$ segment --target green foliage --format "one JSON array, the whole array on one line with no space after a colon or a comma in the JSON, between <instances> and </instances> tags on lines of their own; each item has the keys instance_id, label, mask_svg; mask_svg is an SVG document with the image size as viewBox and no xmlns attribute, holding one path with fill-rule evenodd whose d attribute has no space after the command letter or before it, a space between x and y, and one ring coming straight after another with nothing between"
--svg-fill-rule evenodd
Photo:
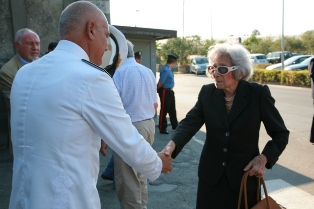
<instances>
[{"instance_id":1,"label":"green foliage","mask_svg":"<svg viewBox=\"0 0 314 209\"><path fill-rule=\"evenodd\" d=\"M169 39L164 43L158 42L156 44L156 61L158 64L162 64L166 62L168 54L173 53L177 54L180 57L178 61L178 65L185 65L189 63L187 59L189 55L206 55L209 47L217 43L223 43L227 40L216 40L210 39L202 40L200 36L196 35L192 36L188 36L184 38L181 37ZM261 33L256 29L252 32L251 36L244 40L242 44L248 49L250 53L261 53L266 54L273 51L282 51L282 36L274 37L270 37L260 38L256 37ZM285 51L290 51L294 53L313 54L314 50L314 30L304 32L300 37L290 36L284 37L285 45ZM281 78L287 80L289 78ZM260 67L255 66L256 69Z\"/></svg>"},{"instance_id":2,"label":"green foliage","mask_svg":"<svg viewBox=\"0 0 314 209\"><path fill-rule=\"evenodd\" d=\"M180 38L176 38L168 39L165 44L161 44L160 49L158 52L158 54L160 58L161 63L159 64L165 63L167 59L167 55L173 53L177 54L179 57L178 64L180 65L184 65L188 64L188 60L187 59L189 55L197 54L200 55L206 55L208 49L211 45L215 44L215 40L201 40L201 37L197 35L193 35L195 36L189 36L184 38L178 37Z\"/></svg>"},{"instance_id":3,"label":"green foliage","mask_svg":"<svg viewBox=\"0 0 314 209\"><path fill-rule=\"evenodd\" d=\"M308 70L296 71L276 70L267 70L258 68L254 68L254 73L250 80L253 81L260 83L267 83L274 82L279 84L290 85L303 86L310 87L311 85L310 78L308 75Z\"/></svg>"},{"instance_id":4,"label":"green foliage","mask_svg":"<svg viewBox=\"0 0 314 209\"><path fill-rule=\"evenodd\" d=\"M314 30L309 30L311 31L307 31L301 35L301 38L302 42L304 45L307 51L305 52L308 54L313 54L314 52Z\"/></svg>"}]
</instances>

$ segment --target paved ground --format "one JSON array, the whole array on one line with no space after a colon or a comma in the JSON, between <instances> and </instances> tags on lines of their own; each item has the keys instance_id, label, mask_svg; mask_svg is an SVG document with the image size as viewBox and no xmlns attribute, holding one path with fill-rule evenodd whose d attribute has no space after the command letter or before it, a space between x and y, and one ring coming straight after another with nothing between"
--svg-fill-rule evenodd
<instances>
[{"instance_id":1,"label":"paved ground","mask_svg":"<svg viewBox=\"0 0 314 209\"><path fill-rule=\"evenodd\" d=\"M149 182L148 188L149 192L149 196L148 209L154 209L166 208L175 209L191 209L195 208L197 185L197 175L198 159L200 154L199 151L204 141L197 139L201 136L196 135L187 145L180 154L173 162L173 171L169 175L161 174L160 178L153 182ZM266 180L269 195L273 197L276 201L290 209L314 209L314 196L288 183L281 179ZM0 205L0 209L7 209L8 207L11 185L11 181L13 157L8 148L2 146L0 150ZM97 187L98 189L102 205L102 209L119 209L119 203L117 198L111 181L104 180L99 176ZM153 147L156 151L160 151L168 142L170 138L170 135L161 135L156 127L156 133ZM107 157L100 156L100 174L105 168L109 160L112 153L112 151L109 147ZM171 129L169 126L170 134L172 133ZM264 178L267 179L267 174Z\"/></svg>"},{"instance_id":2,"label":"paved ground","mask_svg":"<svg viewBox=\"0 0 314 209\"><path fill-rule=\"evenodd\" d=\"M270 86L272 93L276 99L276 104L280 110L288 128L291 131L289 145L286 149L276 165L271 170L267 170L265 176L268 192L275 200L289 209L314 209L314 193L313 150L314 146L308 142L308 137L313 107L310 95L310 89L304 89L288 87L278 87ZM197 171L199 158L205 137L205 131L203 127L185 147L179 155L173 162L173 171L169 175L161 174L160 178L155 181L150 183L148 187L149 194L148 209L154 209L166 208L173 209L191 209L195 208L196 193L197 187ZM201 76L187 75L176 75L176 93L178 116L179 120L183 118L185 114L195 102L201 84L208 82L206 78ZM2 146L5 142L5 136L0 134L0 209L7 209L8 207L11 186L12 166L13 158L8 148ZM111 181L104 180L99 177L97 186L101 200L102 205L102 209L119 209L118 201ZM161 135L156 128L155 140L153 146L156 151L161 151L170 139L170 135ZM109 149L107 157L100 156L100 173L102 172L110 158L112 152ZM261 148L266 143L269 138L262 126L260 137ZM171 134L171 128L167 127Z\"/></svg>"}]
</instances>

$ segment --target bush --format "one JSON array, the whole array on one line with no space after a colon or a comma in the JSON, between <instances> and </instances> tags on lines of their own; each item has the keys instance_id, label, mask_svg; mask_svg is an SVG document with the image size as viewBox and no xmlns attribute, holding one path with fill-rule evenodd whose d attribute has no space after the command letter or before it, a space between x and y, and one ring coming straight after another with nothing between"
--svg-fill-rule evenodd
<instances>
[{"instance_id":1,"label":"bush","mask_svg":"<svg viewBox=\"0 0 314 209\"><path fill-rule=\"evenodd\" d=\"M308 74L308 70L296 71L275 70L269 70L254 68L254 73L250 80L253 81L260 83L265 83L274 82L279 83L285 85L290 85L303 86L310 87L311 85L310 78Z\"/></svg>"}]
</instances>

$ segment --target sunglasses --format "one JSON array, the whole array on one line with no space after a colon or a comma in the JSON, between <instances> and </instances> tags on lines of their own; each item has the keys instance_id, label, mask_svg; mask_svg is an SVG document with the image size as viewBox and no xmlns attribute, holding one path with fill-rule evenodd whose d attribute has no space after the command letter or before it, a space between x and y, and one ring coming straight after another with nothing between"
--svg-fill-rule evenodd
<instances>
[{"instance_id":1,"label":"sunglasses","mask_svg":"<svg viewBox=\"0 0 314 209\"><path fill-rule=\"evenodd\" d=\"M237 70L237 66L228 67L226 66L220 66L216 67L212 66L208 66L208 73L210 74L214 74L214 70L215 71L219 74L221 75L225 75L232 71L233 71Z\"/></svg>"}]
</instances>

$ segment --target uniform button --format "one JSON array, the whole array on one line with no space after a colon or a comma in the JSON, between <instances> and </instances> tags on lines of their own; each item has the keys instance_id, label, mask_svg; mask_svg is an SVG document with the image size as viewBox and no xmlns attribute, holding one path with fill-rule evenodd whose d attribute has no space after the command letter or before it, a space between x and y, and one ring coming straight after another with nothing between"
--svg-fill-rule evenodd
<instances>
[{"instance_id":1,"label":"uniform button","mask_svg":"<svg viewBox=\"0 0 314 209\"><path fill-rule=\"evenodd\" d=\"M226 163L224 162L221 164L224 166L226 166Z\"/></svg>"},{"instance_id":2,"label":"uniform button","mask_svg":"<svg viewBox=\"0 0 314 209\"><path fill-rule=\"evenodd\" d=\"M226 132L225 135L228 136L229 136L229 132Z\"/></svg>"},{"instance_id":3,"label":"uniform button","mask_svg":"<svg viewBox=\"0 0 314 209\"><path fill-rule=\"evenodd\" d=\"M223 151L226 152L227 152L227 148L223 148Z\"/></svg>"}]
</instances>

